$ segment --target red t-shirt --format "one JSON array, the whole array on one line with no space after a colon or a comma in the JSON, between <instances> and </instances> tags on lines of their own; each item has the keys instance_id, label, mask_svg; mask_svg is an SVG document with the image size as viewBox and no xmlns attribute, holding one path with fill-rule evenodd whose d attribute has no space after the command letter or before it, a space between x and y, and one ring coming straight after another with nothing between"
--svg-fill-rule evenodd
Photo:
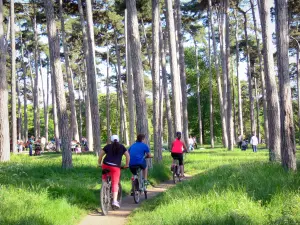
<instances>
[{"instance_id":1,"label":"red t-shirt","mask_svg":"<svg viewBox=\"0 0 300 225\"><path fill-rule=\"evenodd\" d=\"M170 152L175 153L183 153L183 142L180 140L176 139L173 143L172 146L173 144L172 151Z\"/></svg>"}]
</instances>

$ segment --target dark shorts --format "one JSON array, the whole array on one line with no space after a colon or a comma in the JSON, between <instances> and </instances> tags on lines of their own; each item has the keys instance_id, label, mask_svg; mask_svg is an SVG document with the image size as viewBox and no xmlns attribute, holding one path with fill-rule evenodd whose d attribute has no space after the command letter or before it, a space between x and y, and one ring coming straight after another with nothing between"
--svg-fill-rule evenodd
<instances>
[{"instance_id":1,"label":"dark shorts","mask_svg":"<svg viewBox=\"0 0 300 225\"><path fill-rule=\"evenodd\" d=\"M179 160L179 165L183 165L183 153L171 153L172 158L175 160Z\"/></svg>"},{"instance_id":2,"label":"dark shorts","mask_svg":"<svg viewBox=\"0 0 300 225\"><path fill-rule=\"evenodd\" d=\"M131 172L133 175L137 175L137 170L139 169L143 170L147 168L147 166L146 161L145 163L137 165L133 165L129 167Z\"/></svg>"}]
</instances>

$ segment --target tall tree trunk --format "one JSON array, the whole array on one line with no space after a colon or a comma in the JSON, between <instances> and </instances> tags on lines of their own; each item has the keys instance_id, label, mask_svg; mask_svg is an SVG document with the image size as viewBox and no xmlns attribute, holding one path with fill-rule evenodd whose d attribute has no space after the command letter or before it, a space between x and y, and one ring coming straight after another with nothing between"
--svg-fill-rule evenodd
<instances>
[{"instance_id":1,"label":"tall tree trunk","mask_svg":"<svg viewBox=\"0 0 300 225\"><path fill-rule=\"evenodd\" d=\"M246 50L245 54L247 59L247 70L248 84L248 88L250 103L250 118L251 130L251 134L255 133L256 131L256 126L254 108L254 100L253 93L252 78L251 71L253 68L251 67L250 60L249 41L247 28L248 26L248 21L246 12L242 10L242 9L238 7L238 10L243 14L244 20L244 29L246 44Z\"/></svg>"},{"instance_id":2,"label":"tall tree trunk","mask_svg":"<svg viewBox=\"0 0 300 225\"><path fill-rule=\"evenodd\" d=\"M181 84L182 105L182 109L183 129L183 134L185 143L188 144L189 135L188 122L188 112L187 107L188 103L187 94L186 75L185 70L185 61L184 50L183 41L182 22L180 4L180 0L176 0L177 21L177 32L178 36L179 54L179 68Z\"/></svg>"},{"instance_id":3,"label":"tall tree trunk","mask_svg":"<svg viewBox=\"0 0 300 225\"><path fill-rule=\"evenodd\" d=\"M3 25L3 4L2 0L0 0L0 105L3 106L7 106L8 104L8 90L6 76L6 64L7 44L7 39L5 40L4 30ZM0 162L10 161L10 143L9 124L8 107L1 107L0 110Z\"/></svg>"},{"instance_id":4,"label":"tall tree trunk","mask_svg":"<svg viewBox=\"0 0 300 225\"><path fill-rule=\"evenodd\" d=\"M213 115L213 100L212 85L212 81L213 77L211 67L211 38L210 27L213 26L211 22L211 12L212 11L208 10L208 18L209 16L208 25L208 38L209 60L208 59L209 67L209 72L210 74L209 79L209 83L210 107L210 140L211 148L214 148L214 132Z\"/></svg>"},{"instance_id":5,"label":"tall tree trunk","mask_svg":"<svg viewBox=\"0 0 300 225\"><path fill-rule=\"evenodd\" d=\"M90 61L89 60L89 56L88 41L84 16L84 14L81 0L78 0L78 6L81 24L83 40L83 50L85 58L85 69L84 67L85 74L86 92L87 92L85 96L86 118L86 137L88 141L89 148L89 152L94 150L93 137L93 131L91 117L90 98L88 92L88 78L87 71L90 66L89 65Z\"/></svg>"},{"instance_id":6,"label":"tall tree trunk","mask_svg":"<svg viewBox=\"0 0 300 225\"><path fill-rule=\"evenodd\" d=\"M238 112L239 136L241 135L242 137L244 134L243 117L242 105L241 88L240 78L239 69L239 48L238 31L238 20L236 11L234 11L236 24L235 28L235 32L236 50L236 64L237 80L238 98Z\"/></svg>"},{"instance_id":7,"label":"tall tree trunk","mask_svg":"<svg viewBox=\"0 0 300 225\"><path fill-rule=\"evenodd\" d=\"M52 104L53 116L54 128L54 132L56 147L56 151L59 152L61 150L60 145L60 141L59 128L58 124L57 107L56 100L55 85L54 80L53 69L51 69L52 92ZM50 60L51 62L51 59Z\"/></svg>"},{"instance_id":8,"label":"tall tree trunk","mask_svg":"<svg viewBox=\"0 0 300 225\"><path fill-rule=\"evenodd\" d=\"M280 92L280 100L281 134L282 139L281 148L281 154L282 164L285 169L291 170L295 171L297 169L296 164L296 153L295 134L293 120L293 113L292 104L290 83L289 68L289 59L288 52L289 48L288 17L288 4L287 0L275 0L276 12L277 15L276 20L277 40L278 60L278 72Z\"/></svg>"},{"instance_id":9,"label":"tall tree trunk","mask_svg":"<svg viewBox=\"0 0 300 225\"><path fill-rule=\"evenodd\" d=\"M100 151L101 147L100 132L100 117L99 112L98 99L96 77L95 59L95 55L94 32L93 17L92 9L91 0L87 0L86 3L87 26L87 30L88 50L88 55L87 57L89 62L87 65L87 72L88 70L87 77L89 94L91 111L93 127L93 137L94 151L96 155L98 155Z\"/></svg>"},{"instance_id":10,"label":"tall tree trunk","mask_svg":"<svg viewBox=\"0 0 300 225\"><path fill-rule=\"evenodd\" d=\"M149 63L150 70L152 71L152 67L151 58L150 48L148 44L147 38L146 31L143 19L141 19L141 24L143 32L145 45L146 45L147 55Z\"/></svg>"},{"instance_id":11,"label":"tall tree trunk","mask_svg":"<svg viewBox=\"0 0 300 225\"><path fill-rule=\"evenodd\" d=\"M214 59L215 65L216 74L217 84L219 96L220 113L222 128L222 137L223 145L226 146L227 146L227 134L226 121L224 113L223 99L223 95L221 82L220 73L219 62L218 58L219 59L217 51L217 46L215 34L215 30L213 24L214 24L213 19L213 15L211 5L211 0L208 0L209 6L209 10L211 15L210 19L211 29L213 44Z\"/></svg>"},{"instance_id":12,"label":"tall tree trunk","mask_svg":"<svg viewBox=\"0 0 300 225\"><path fill-rule=\"evenodd\" d=\"M20 87L20 83L18 77L16 81L17 87L15 88L17 88L18 104L18 111L17 115L18 113L17 119L18 123L17 130L17 136L18 140L22 140L22 119L21 106L21 102Z\"/></svg>"},{"instance_id":13,"label":"tall tree trunk","mask_svg":"<svg viewBox=\"0 0 300 225\"><path fill-rule=\"evenodd\" d=\"M46 96L45 113L45 134L46 142L48 142L49 138L49 113L48 109L49 105L50 91L50 62L48 58L47 63L47 83Z\"/></svg>"},{"instance_id":14,"label":"tall tree trunk","mask_svg":"<svg viewBox=\"0 0 300 225\"><path fill-rule=\"evenodd\" d=\"M226 28L225 37L226 55L225 59L226 63L227 86L227 102L228 100L227 109L227 122L228 142L228 150L233 150L234 140L234 131L233 122L232 103L231 83L230 74L230 39L229 20L229 0L225 0L225 5L224 3L225 8L225 12Z\"/></svg>"},{"instance_id":15,"label":"tall tree trunk","mask_svg":"<svg viewBox=\"0 0 300 225\"><path fill-rule=\"evenodd\" d=\"M136 0L126 0L126 5L128 12L128 33L130 42L131 52L132 65L136 66L132 66L134 82L136 109L136 115L137 119L136 130L138 134L146 134L146 140L149 141L148 127L148 123L147 116L148 118L146 101L144 87L144 76L141 57L141 45L139 32L138 28L138 24L136 4Z\"/></svg>"},{"instance_id":16,"label":"tall tree trunk","mask_svg":"<svg viewBox=\"0 0 300 225\"><path fill-rule=\"evenodd\" d=\"M56 95L58 113L59 121L59 126L62 150L62 167L67 169L72 167L72 154L70 146L70 139L69 124L67 110L67 104L65 96L64 88L64 84L62 71L60 59L60 53L59 38L57 32L55 20L53 4L52 0L44 0L44 4L47 22L47 30L49 42L50 58L51 63L55 89Z\"/></svg>"},{"instance_id":17,"label":"tall tree trunk","mask_svg":"<svg viewBox=\"0 0 300 225\"><path fill-rule=\"evenodd\" d=\"M127 85L128 92L127 94L128 98L128 102L129 122L129 129L130 133L129 138L129 144L132 145L135 141L135 135L134 133L135 119L134 100L133 85L132 66L130 54L131 53L130 48L130 43L128 35L128 29L127 25L128 25L127 19L128 21L128 17L127 8L125 11L125 31L126 51L126 69L127 81Z\"/></svg>"},{"instance_id":18,"label":"tall tree trunk","mask_svg":"<svg viewBox=\"0 0 300 225\"><path fill-rule=\"evenodd\" d=\"M111 135L110 116L110 95L109 84L110 74L109 55L109 47L107 44L107 69L106 86L106 108L107 126L107 141L109 144Z\"/></svg>"},{"instance_id":19,"label":"tall tree trunk","mask_svg":"<svg viewBox=\"0 0 300 225\"><path fill-rule=\"evenodd\" d=\"M71 136L74 140L79 141L79 136L77 119L76 110L75 97L74 90L73 79L70 67L68 47L66 43L66 37L65 33L64 16L63 5L62 0L59 0L59 13L61 24L61 35L64 53L65 64L67 77L69 94L71 113L71 128L72 136Z\"/></svg>"},{"instance_id":20,"label":"tall tree trunk","mask_svg":"<svg viewBox=\"0 0 300 225\"><path fill-rule=\"evenodd\" d=\"M298 46L297 53L297 60L296 58L297 62L296 61L297 65L297 83L298 99L298 121L299 131L300 129L300 65L299 61L300 57L299 58L300 52L300 46Z\"/></svg>"},{"instance_id":21,"label":"tall tree trunk","mask_svg":"<svg viewBox=\"0 0 300 225\"><path fill-rule=\"evenodd\" d=\"M34 99L34 134L36 138L39 138L40 136L40 119L39 100L39 82L38 67L39 69L38 62L38 34L36 18L36 4L34 7L34 16L33 20L34 32L34 61L35 73L34 92L33 91Z\"/></svg>"},{"instance_id":22,"label":"tall tree trunk","mask_svg":"<svg viewBox=\"0 0 300 225\"><path fill-rule=\"evenodd\" d=\"M250 0L251 7L255 33L257 46L257 53L259 57L259 69L261 81L261 85L263 104L264 122L264 132L266 147L269 148L269 130L268 123L267 106L265 80L263 70L263 63L260 45L260 39L258 38L257 27L255 11L254 4L253 0Z\"/></svg>"},{"instance_id":23,"label":"tall tree trunk","mask_svg":"<svg viewBox=\"0 0 300 225\"><path fill-rule=\"evenodd\" d=\"M166 106L166 113L168 129L168 146L170 150L172 144L174 136L174 131L172 115L172 110L171 110L169 94L168 89L168 82L166 66L166 59L167 45L168 41L167 41L165 33L161 30L160 37L160 47L162 74L162 79L163 83L162 85L165 98Z\"/></svg>"},{"instance_id":24,"label":"tall tree trunk","mask_svg":"<svg viewBox=\"0 0 300 225\"><path fill-rule=\"evenodd\" d=\"M44 126L45 124L44 131L44 135L48 137L48 111L47 113L48 109L47 102L45 91L43 80L42 65L41 56L40 58L41 53L39 51L39 56L40 72L42 88L43 103L44 107ZM48 78L48 68L47 66L47 69L46 82ZM47 137L46 140L47 141L48 141ZM47 88L46 91L47 93Z\"/></svg>"},{"instance_id":25,"label":"tall tree trunk","mask_svg":"<svg viewBox=\"0 0 300 225\"><path fill-rule=\"evenodd\" d=\"M257 78L253 78L256 80L254 80L255 86L255 90L256 106L256 112L257 110L256 114L257 130L257 136L259 141L261 140L260 131L260 126L259 113L260 115L259 100L258 95Z\"/></svg>"},{"instance_id":26,"label":"tall tree trunk","mask_svg":"<svg viewBox=\"0 0 300 225\"><path fill-rule=\"evenodd\" d=\"M218 25L219 29L220 49L222 65L222 78L223 84L222 88L223 94L222 92L223 102L223 115L224 125L226 128L226 136L224 140L223 138L223 143L224 147L228 147L229 138L228 135L228 128L227 123L228 125L227 116L228 118L227 111L228 104L227 99L227 76L226 72L227 72L226 66L226 62L225 57L226 59L225 39L225 21L224 16L222 11L218 13L219 21Z\"/></svg>"},{"instance_id":27,"label":"tall tree trunk","mask_svg":"<svg viewBox=\"0 0 300 225\"><path fill-rule=\"evenodd\" d=\"M16 88L16 51L15 46L16 48L15 39L15 23L14 16L15 18L14 9L14 0L11 0L10 5L10 32L11 38L10 36L11 48L11 111L12 127L11 131L12 133L11 137L12 145L11 144L13 153L17 153L17 126L16 105L16 101L17 97Z\"/></svg>"},{"instance_id":28,"label":"tall tree trunk","mask_svg":"<svg viewBox=\"0 0 300 225\"><path fill-rule=\"evenodd\" d=\"M272 0L266 0L264 1L260 0L260 10L262 29L262 34L264 65L264 69L266 85L266 95L268 104L267 105L268 118L273 118L268 120L269 132L269 143L270 161L280 161L280 145L281 141L280 128L280 118L278 96L277 87L274 67L274 63L272 49L273 49L272 42L272 33L270 25L271 21L270 8L272 4Z\"/></svg>"},{"instance_id":29,"label":"tall tree trunk","mask_svg":"<svg viewBox=\"0 0 300 225\"><path fill-rule=\"evenodd\" d=\"M83 137L82 126L83 122L82 124L82 118L83 104L82 93L83 95L82 86L82 79L80 76L78 84L79 86L79 102L78 106L79 110L79 122L78 126L79 130L79 135L80 141L81 141Z\"/></svg>"},{"instance_id":30,"label":"tall tree trunk","mask_svg":"<svg viewBox=\"0 0 300 225\"><path fill-rule=\"evenodd\" d=\"M115 29L115 45L117 58L118 70L118 88L120 100L120 134L121 132L120 139L127 145L129 145L127 135L126 119L126 115L125 104L123 88L121 76L121 62L119 46L118 47L117 33Z\"/></svg>"},{"instance_id":31,"label":"tall tree trunk","mask_svg":"<svg viewBox=\"0 0 300 225\"><path fill-rule=\"evenodd\" d=\"M24 103L24 123L23 140L25 142L27 142L28 138L28 123L27 106L27 72L26 65L24 59L24 54L23 49L24 51L23 44L21 44L21 53L22 61L23 79L24 85L23 89Z\"/></svg>"},{"instance_id":32,"label":"tall tree trunk","mask_svg":"<svg viewBox=\"0 0 300 225\"><path fill-rule=\"evenodd\" d=\"M181 100L180 102L181 90L180 77L178 73L177 55L176 52L176 40L175 33L174 18L173 13L172 0L165 0L166 5L167 9L167 23L169 42L170 55L171 67L172 79L173 101L174 111L175 127L175 132L182 131L182 127L181 108Z\"/></svg>"},{"instance_id":33,"label":"tall tree trunk","mask_svg":"<svg viewBox=\"0 0 300 225\"><path fill-rule=\"evenodd\" d=\"M159 4L159 0L152 0L152 79L153 101L153 118L154 140L154 158L156 162L160 162L162 159L162 147L161 136L160 121L159 114L160 116L159 91L159 75L160 71L159 58L159 29L160 23Z\"/></svg>"},{"instance_id":34,"label":"tall tree trunk","mask_svg":"<svg viewBox=\"0 0 300 225\"><path fill-rule=\"evenodd\" d=\"M197 99L198 113L198 117L199 135L199 144L202 145L203 145L203 138L202 133L203 135L202 126L202 121L201 104L201 98L200 93L201 95L200 84L200 74L198 58L198 50L196 41L194 39L195 50L196 62L197 80Z\"/></svg>"}]
</instances>

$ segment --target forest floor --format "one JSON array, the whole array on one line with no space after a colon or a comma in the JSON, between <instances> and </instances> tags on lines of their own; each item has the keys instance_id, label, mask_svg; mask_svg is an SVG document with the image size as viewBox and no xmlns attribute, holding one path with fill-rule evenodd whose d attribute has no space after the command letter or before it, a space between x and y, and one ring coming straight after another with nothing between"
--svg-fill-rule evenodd
<instances>
[{"instance_id":1,"label":"forest floor","mask_svg":"<svg viewBox=\"0 0 300 225\"><path fill-rule=\"evenodd\" d=\"M144 202L130 214L126 220L127 224L300 224L300 173L288 173L283 170L280 164L272 164L268 162L268 152L264 149L255 154L249 150L243 152L237 149L230 152L223 149L205 150L197 150L187 155L185 159L185 171L190 175L194 175L193 179L179 184L154 198ZM11 162L0 164L0 224L45 225L72 225L80 223L91 212L99 211L99 192L101 185L101 169L97 168L97 158L92 155L73 155L73 161L74 169L66 171L61 169L61 155L54 153L47 153L37 157L30 157L25 154L12 156ZM155 165L149 175L150 181L154 186L164 181L169 180L171 175L170 168L171 159L170 154L166 152L163 159L163 164ZM129 170L123 170L121 178L125 196L130 190L130 179L131 175Z\"/></svg>"}]
</instances>

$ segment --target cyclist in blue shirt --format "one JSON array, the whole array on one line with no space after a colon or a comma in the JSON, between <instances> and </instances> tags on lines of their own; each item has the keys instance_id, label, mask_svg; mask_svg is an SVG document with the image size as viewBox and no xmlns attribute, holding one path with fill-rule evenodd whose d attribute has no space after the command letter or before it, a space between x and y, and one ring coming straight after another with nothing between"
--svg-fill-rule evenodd
<instances>
[{"instance_id":1,"label":"cyclist in blue shirt","mask_svg":"<svg viewBox=\"0 0 300 225\"><path fill-rule=\"evenodd\" d=\"M152 157L150 151L149 146L144 143L145 141L145 136L144 134L140 134L137 136L137 140L129 149L130 159L129 166L130 170L134 176L135 175L137 174L137 167L139 167L141 168L143 172L143 176L145 180L145 182L149 182L147 181L148 171L147 164L145 159L145 155L147 157Z\"/></svg>"}]
</instances>

